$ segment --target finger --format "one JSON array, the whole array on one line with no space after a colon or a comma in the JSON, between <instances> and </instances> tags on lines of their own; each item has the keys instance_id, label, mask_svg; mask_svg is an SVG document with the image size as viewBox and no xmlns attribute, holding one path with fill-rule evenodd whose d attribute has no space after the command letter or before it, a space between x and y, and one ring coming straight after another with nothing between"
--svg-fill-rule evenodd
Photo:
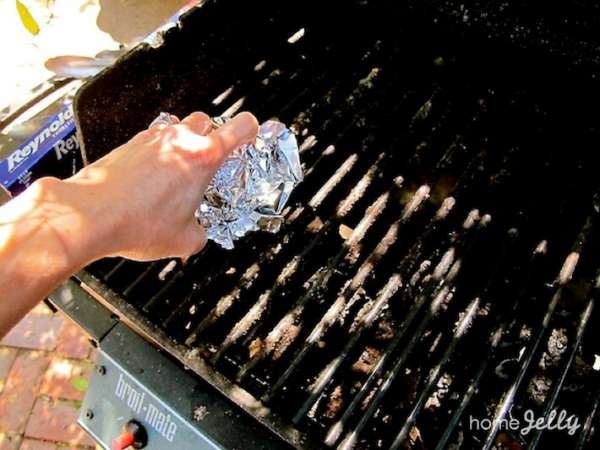
<instances>
[{"instance_id":1,"label":"finger","mask_svg":"<svg viewBox=\"0 0 600 450\"><path fill-rule=\"evenodd\" d=\"M220 165L233 150L244 144L255 141L258 130L258 123L256 118L251 114L247 112L242 112L220 127L211 132L208 136L211 154L211 158L215 163L216 167Z\"/></svg>"},{"instance_id":2,"label":"finger","mask_svg":"<svg viewBox=\"0 0 600 450\"><path fill-rule=\"evenodd\" d=\"M206 137L192 132L186 127L176 128L177 132L171 139L171 143L173 147L182 151L194 154L207 167L216 170L233 150L243 144L254 141L258 128L258 124L254 116L249 113L240 113L225 124L211 132Z\"/></svg>"},{"instance_id":3,"label":"finger","mask_svg":"<svg viewBox=\"0 0 600 450\"><path fill-rule=\"evenodd\" d=\"M178 253L185 262L188 258L202 250L205 246L207 242L207 237L206 232L203 226L199 224L195 218L192 218L182 233L179 234L177 239L178 241Z\"/></svg>"},{"instance_id":4,"label":"finger","mask_svg":"<svg viewBox=\"0 0 600 450\"><path fill-rule=\"evenodd\" d=\"M190 131L197 134L204 135L208 134L212 128L211 123L210 117L206 114L202 112L193 112L182 120L181 123L184 126Z\"/></svg>"}]
</instances>

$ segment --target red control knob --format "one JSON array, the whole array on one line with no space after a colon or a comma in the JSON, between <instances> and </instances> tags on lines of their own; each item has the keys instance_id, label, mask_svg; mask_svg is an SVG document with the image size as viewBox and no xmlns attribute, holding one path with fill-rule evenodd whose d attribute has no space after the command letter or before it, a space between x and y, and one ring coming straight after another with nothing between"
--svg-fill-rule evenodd
<instances>
[{"instance_id":1,"label":"red control knob","mask_svg":"<svg viewBox=\"0 0 600 450\"><path fill-rule=\"evenodd\" d=\"M112 441L112 445L111 446L112 450L124 450L130 447L137 449L142 449L147 445L148 439L147 433L144 427L138 421L131 420L125 425L123 433Z\"/></svg>"},{"instance_id":2,"label":"red control knob","mask_svg":"<svg viewBox=\"0 0 600 450\"><path fill-rule=\"evenodd\" d=\"M112 450L124 450L133 445L135 441L135 437L133 432L124 432L119 436L112 441Z\"/></svg>"}]
</instances>

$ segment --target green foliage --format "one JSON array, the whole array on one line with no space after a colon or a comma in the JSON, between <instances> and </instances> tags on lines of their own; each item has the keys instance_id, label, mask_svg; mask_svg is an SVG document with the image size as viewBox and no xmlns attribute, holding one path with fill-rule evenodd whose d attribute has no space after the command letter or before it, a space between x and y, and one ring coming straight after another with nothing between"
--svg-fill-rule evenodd
<instances>
[{"instance_id":1,"label":"green foliage","mask_svg":"<svg viewBox=\"0 0 600 450\"><path fill-rule=\"evenodd\" d=\"M89 386L89 382L85 379L80 377L76 377L71 380L71 383L73 387L77 390L81 392L86 392Z\"/></svg>"}]
</instances>

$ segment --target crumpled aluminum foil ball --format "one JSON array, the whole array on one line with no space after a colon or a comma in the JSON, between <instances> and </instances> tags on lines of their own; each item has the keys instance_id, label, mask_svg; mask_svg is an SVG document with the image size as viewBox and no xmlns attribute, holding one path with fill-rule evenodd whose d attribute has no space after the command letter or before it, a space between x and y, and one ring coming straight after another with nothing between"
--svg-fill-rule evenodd
<instances>
[{"instance_id":1,"label":"crumpled aluminum foil ball","mask_svg":"<svg viewBox=\"0 0 600 450\"><path fill-rule=\"evenodd\" d=\"M283 220L281 213L295 187L303 178L296 136L281 123L276 121L267 121L260 126L255 144L244 145L234 151L217 172L205 193L204 200L196 212L198 218L207 231L208 238L227 249L232 249L235 241L251 231L263 230L277 233Z\"/></svg>"},{"instance_id":2,"label":"crumpled aluminum foil ball","mask_svg":"<svg viewBox=\"0 0 600 450\"><path fill-rule=\"evenodd\" d=\"M244 145L235 150L219 169L205 192L204 199L196 213L197 218L206 229L208 238L227 249L233 249L235 241L251 231L263 230L275 233L279 230L283 220L281 213L293 190L304 178L300 162L298 145L295 135L282 123L271 120L260 125L255 144ZM153 123L169 123L174 116L162 113ZM215 118L212 123L218 127L229 119L223 118Z\"/></svg>"}]
</instances>

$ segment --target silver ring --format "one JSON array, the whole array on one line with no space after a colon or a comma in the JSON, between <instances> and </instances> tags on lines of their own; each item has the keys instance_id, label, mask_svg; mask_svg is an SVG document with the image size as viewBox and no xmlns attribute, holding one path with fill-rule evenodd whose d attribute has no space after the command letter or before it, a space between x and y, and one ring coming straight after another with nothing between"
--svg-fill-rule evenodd
<instances>
[{"instance_id":1,"label":"silver ring","mask_svg":"<svg viewBox=\"0 0 600 450\"><path fill-rule=\"evenodd\" d=\"M161 112L150 124L148 127L149 129L155 127L159 125L163 125L167 126L179 123L179 119L175 116L165 112Z\"/></svg>"}]
</instances>

